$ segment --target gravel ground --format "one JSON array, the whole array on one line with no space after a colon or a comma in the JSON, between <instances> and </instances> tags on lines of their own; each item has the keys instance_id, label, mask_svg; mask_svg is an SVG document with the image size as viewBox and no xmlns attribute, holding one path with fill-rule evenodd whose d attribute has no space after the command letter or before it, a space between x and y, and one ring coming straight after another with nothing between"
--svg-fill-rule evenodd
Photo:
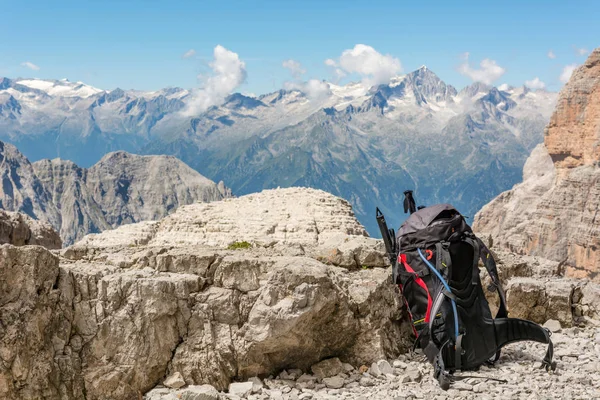
<instances>
[{"instance_id":1,"label":"gravel ground","mask_svg":"<svg viewBox=\"0 0 600 400\"><path fill-rule=\"evenodd\" d=\"M547 350L545 345L529 342L521 342L506 346L498 363L494 367L482 366L479 371L456 374L481 376L481 379L469 378L453 383L448 391L441 390L432 375L433 369L421 354L415 353L405 355L396 360L380 361L377 366L363 367L359 371L344 363L345 372L323 379L297 371L285 371L274 379L254 380L254 384L239 384L230 387L229 393L218 393L208 385L187 387L177 390L158 388L147 394L147 400L195 399L276 399L281 400L326 399L362 399L366 400L385 399L434 399L438 400L454 398L463 399L600 399L600 328L596 323L594 327L564 329L553 334L555 356L558 366L556 372L547 372L541 368L541 359ZM491 377L508 381L504 383L482 378ZM199 396L204 391L206 395ZM213 390L208 393L207 388Z\"/></svg>"}]
</instances>

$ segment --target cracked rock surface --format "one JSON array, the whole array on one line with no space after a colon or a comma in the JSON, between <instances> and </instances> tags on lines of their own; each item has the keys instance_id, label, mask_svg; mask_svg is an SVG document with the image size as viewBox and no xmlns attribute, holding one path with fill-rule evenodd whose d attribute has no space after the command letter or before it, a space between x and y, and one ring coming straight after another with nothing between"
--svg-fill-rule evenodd
<instances>
[{"instance_id":1,"label":"cracked rock surface","mask_svg":"<svg viewBox=\"0 0 600 400\"><path fill-rule=\"evenodd\" d=\"M231 382L295 369L298 376L323 359L336 356L356 366L404 353L412 343L396 288L391 284L380 241L368 238L346 201L321 191L299 188L269 191L215 203L184 206L162 221L134 224L85 238L82 242L54 254L41 247L3 245L0 282L6 282L0 292L0 358L0 398L91 399L135 399L166 381L171 387L211 385L217 390L227 390ZM356 263L347 263L344 258L322 259L323 252L342 252ZM186 398L206 398L209 394L188 393ZM268 214L263 218L253 218L256 213ZM240 386L238 392L245 393L249 388Z\"/></svg>"},{"instance_id":2,"label":"cracked rock surface","mask_svg":"<svg viewBox=\"0 0 600 400\"><path fill-rule=\"evenodd\" d=\"M566 393L567 398L597 398L599 333L594 321L600 319L600 290L594 282L562 278L561 263L499 252L499 267L512 316L530 318L552 327L561 368L554 376L536 369L536 363L546 350L528 342L509 347L497 370L481 369L481 375L501 376L508 384L484 383L479 379L463 380L447 392L440 391L432 380L431 367L419 355L403 355L412 347L413 339L397 288L390 284L390 267L386 265L382 242L368 237L347 202L320 190L292 188L269 191L220 202L185 206L161 221L137 223L87 237L76 245L56 252L40 246L0 245L0 399L32 399L195 399L246 398L250 399L369 398L525 398ZM584 380L581 385L571 385L574 376ZM259 211L270 217L252 218Z\"/></svg>"}]
</instances>

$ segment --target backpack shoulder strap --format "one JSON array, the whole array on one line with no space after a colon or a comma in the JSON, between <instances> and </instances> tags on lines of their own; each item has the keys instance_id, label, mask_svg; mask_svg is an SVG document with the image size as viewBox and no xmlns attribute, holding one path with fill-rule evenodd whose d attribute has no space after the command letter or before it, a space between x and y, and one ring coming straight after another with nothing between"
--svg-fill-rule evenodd
<instances>
[{"instance_id":1,"label":"backpack shoulder strap","mask_svg":"<svg viewBox=\"0 0 600 400\"><path fill-rule=\"evenodd\" d=\"M497 267L493 256L489 250L479 238L473 235L474 240L476 240L479 250L479 257L484 265L493 283L488 288L489 291L493 291L495 287L500 299L500 303L496 318L507 318L508 316L505 294L499 279Z\"/></svg>"}]
</instances>

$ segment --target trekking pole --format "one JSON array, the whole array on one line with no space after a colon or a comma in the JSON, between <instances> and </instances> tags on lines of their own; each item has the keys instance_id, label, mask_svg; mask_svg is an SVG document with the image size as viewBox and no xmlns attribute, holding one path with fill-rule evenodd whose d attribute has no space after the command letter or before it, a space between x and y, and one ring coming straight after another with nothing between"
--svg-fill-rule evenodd
<instances>
[{"instance_id":1,"label":"trekking pole","mask_svg":"<svg viewBox=\"0 0 600 400\"><path fill-rule=\"evenodd\" d=\"M383 239L387 254L391 264L393 265L396 260L396 250L395 233L393 229L388 229L386 221L384 216L382 212L376 207L376 219Z\"/></svg>"},{"instance_id":2,"label":"trekking pole","mask_svg":"<svg viewBox=\"0 0 600 400\"><path fill-rule=\"evenodd\" d=\"M407 190L403 192L405 197L404 200L404 211L406 214L409 210L411 215L412 214L416 211L416 204L413 195L413 191L411 190Z\"/></svg>"}]
</instances>

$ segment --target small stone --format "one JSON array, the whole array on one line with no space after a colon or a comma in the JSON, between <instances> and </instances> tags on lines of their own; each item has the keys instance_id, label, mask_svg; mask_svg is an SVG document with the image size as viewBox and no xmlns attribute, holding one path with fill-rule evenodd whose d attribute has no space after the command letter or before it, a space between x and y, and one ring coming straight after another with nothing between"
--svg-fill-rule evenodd
<instances>
[{"instance_id":1,"label":"small stone","mask_svg":"<svg viewBox=\"0 0 600 400\"><path fill-rule=\"evenodd\" d=\"M394 368L397 368L406 369L407 366L405 362L398 360L394 360L392 364Z\"/></svg>"},{"instance_id":2,"label":"small stone","mask_svg":"<svg viewBox=\"0 0 600 400\"><path fill-rule=\"evenodd\" d=\"M362 377L359 382L360 385L364 387L369 387L374 385L372 378Z\"/></svg>"},{"instance_id":3,"label":"small stone","mask_svg":"<svg viewBox=\"0 0 600 400\"><path fill-rule=\"evenodd\" d=\"M260 378L256 377L252 377L248 379L248 382L252 382L253 385L252 390L253 393L259 393L263 390L262 389L264 386Z\"/></svg>"},{"instance_id":4,"label":"small stone","mask_svg":"<svg viewBox=\"0 0 600 400\"><path fill-rule=\"evenodd\" d=\"M291 377L286 370L284 370L279 374L278 378L281 379L295 379Z\"/></svg>"},{"instance_id":5,"label":"small stone","mask_svg":"<svg viewBox=\"0 0 600 400\"><path fill-rule=\"evenodd\" d=\"M408 378L409 376L410 381L416 382L420 382L422 377L421 373L419 370L415 369L411 370L408 370L407 373Z\"/></svg>"},{"instance_id":6,"label":"small stone","mask_svg":"<svg viewBox=\"0 0 600 400\"><path fill-rule=\"evenodd\" d=\"M365 365L361 365L359 368L359 371L361 374L367 372L369 369L370 368Z\"/></svg>"},{"instance_id":7,"label":"small stone","mask_svg":"<svg viewBox=\"0 0 600 400\"><path fill-rule=\"evenodd\" d=\"M307 374L302 374L301 376L296 379L296 383L303 383L312 382L312 383L316 382L317 378L314 376Z\"/></svg>"},{"instance_id":8,"label":"small stone","mask_svg":"<svg viewBox=\"0 0 600 400\"><path fill-rule=\"evenodd\" d=\"M471 391L473 390L473 386L469 384L462 382L457 382L452 385L452 387L455 389L463 391Z\"/></svg>"},{"instance_id":9,"label":"small stone","mask_svg":"<svg viewBox=\"0 0 600 400\"><path fill-rule=\"evenodd\" d=\"M318 363L311 366L312 373L321 379L334 376L344 371L343 365L337 357L324 360Z\"/></svg>"},{"instance_id":10,"label":"small stone","mask_svg":"<svg viewBox=\"0 0 600 400\"><path fill-rule=\"evenodd\" d=\"M289 377L290 375L290 379L296 380L298 378L302 375L303 375L303 371L300 369L290 369L288 372Z\"/></svg>"},{"instance_id":11,"label":"small stone","mask_svg":"<svg viewBox=\"0 0 600 400\"><path fill-rule=\"evenodd\" d=\"M310 399L314 396L313 395L312 393L304 392L300 394L299 397L300 400L305 400Z\"/></svg>"},{"instance_id":12,"label":"small stone","mask_svg":"<svg viewBox=\"0 0 600 400\"><path fill-rule=\"evenodd\" d=\"M369 369L369 373L374 376L377 377L378 377L382 374L376 362L374 362Z\"/></svg>"},{"instance_id":13,"label":"small stone","mask_svg":"<svg viewBox=\"0 0 600 400\"><path fill-rule=\"evenodd\" d=\"M283 380L279 380L278 383L280 385L287 386L291 388L295 388L296 387L296 383L294 380L286 379L281 379Z\"/></svg>"},{"instance_id":14,"label":"small stone","mask_svg":"<svg viewBox=\"0 0 600 400\"><path fill-rule=\"evenodd\" d=\"M485 391L486 387L486 383L484 381L473 386L473 391L477 393L481 393Z\"/></svg>"},{"instance_id":15,"label":"small stone","mask_svg":"<svg viewBox=\"0 0 600 400\"><path fill-rule=\"evenodd\" d=\"M283 394L281 390L271 390L269 394L269 399L278 400L283 400Z\"/></svg>"},{"instance_id":16,"label":"small stone","mask_svg":"<svg viewBox=\"0 0 600 400\"><path fill-rule=\"evenodd\" d=\"M211 385L206 384L204 385L195 385L189 386L179 392L181 400L219 400L219 392Z\"/></svg>"},{"instance_id":17,"label":"small stone","mask_svg":"<svg viewBox=\"0 0 600 400\"><path fill-rule=\"evenodd\" d=\"M166 379L163 383L166 387L174 389L178 389L186 385L186 383L182 376L180 372L175 372Z\"/></svg>"},{"instance_id":18,"label":"small stone","mask_svg":"<svg viewBox=\"0 0 600 400\"><path fill-rule=\"evenodd\" d=\"M349 373L350 372L354 371L354 367L351 364L347 363L343 363L342 365L345 372Z\"/></svg>"},{"instance_id":19,"label":"small stone","mask_svg":"<svg viewBox=\"0 0 600 400\"><path fill-rule=\"evenodd\" d=\"M562 328L560 322L556 320L550 319L545 322L543 326L547 328L552 332L557 333L555 332L560 332Z\"/></svg>"},{"instance_id":20,"label":"small stone","mask_svg":"<svg viewBox=\"0 0 600 400\"><path fill-rule=\"evenodd\" d=\"M337 376L333 376L335 377L325 378L324 377L323 382L328 388L337 389L343 387L344 383L344 378Z\"/></svg>"},{"instance_id":21,"label":"small stone","mask_svg":"<svg viewBox=\"0 0 600 400\"><path fill-rule=\"evenodd\" d=\"M387 360L380 360L377 362L377 366L381 374L394 374L394 371L392 367Z\"/></svg>"},{"instance_id":22,"label":"small stone","mask_svg":"<svg viewBox=\"0 0 600 400\"><path fill-rule=\"evenodd\" d=\"M254 384L253 382L234 382L236 383L231 383L229 386L229 394L232 394L244 398L242 397L247 397L248 395L252 393Z\"/></svg>"},{"instance_id":23,"label":"small stone","mask_svg":"<svg viewBox=\"0 0 600 400\"><path fill-rule=\"evenodd\" d=\"M410 377L407 375L403 375L399 378L399 382L402 383L406 383L410 382Z\"/></svg>"}]
</instances>

